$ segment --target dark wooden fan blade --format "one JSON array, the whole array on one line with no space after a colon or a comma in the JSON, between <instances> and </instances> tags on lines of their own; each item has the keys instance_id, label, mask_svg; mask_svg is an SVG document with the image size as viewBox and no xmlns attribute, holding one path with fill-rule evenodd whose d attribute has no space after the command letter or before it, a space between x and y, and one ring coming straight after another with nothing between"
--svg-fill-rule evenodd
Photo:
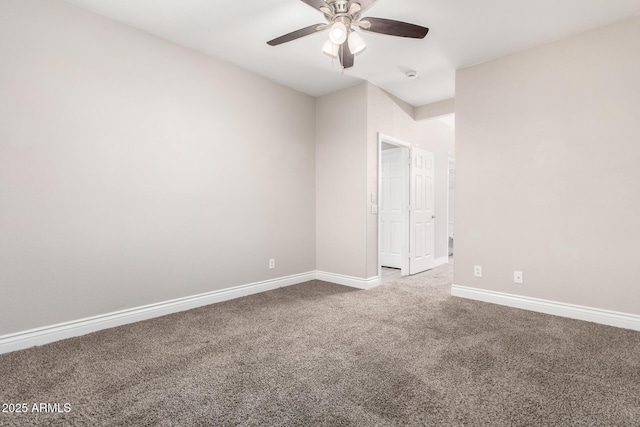
<instances>
[{"instance_id":1,"label":"dark wooden fan blade","mask_svg":"<svg viewBox=\"0 0 640 427\"><path fill-rule=\"evenodd\" d=\"M325 29L320 26L324 24L314 24L316 25L309 26L287 34L267 42L270 46L275 46L309 35ZM317 28L320 27L320 29Z\"/></svg>"},{"instance_id":2,"label":"dark wooden fan blade","mask_svg":"<svg viewBox=\"0 0 640 427\"><path fill-rule=\"evenodd\" d=\"M347 43L343 43L339 48L339 57L341 64L345 69L348 68L353 67L354 63L354 56L349 49L348 45Z\"/></svg>"},{"instance_id":3,"label":"dark wooden fan blade","mask_svg":"<svg viewBox=\"0 0 640 427\"><path fill-rule=\"evenodd\" d=\"M378 0L352 0L351 3L359 3L361 7L360 14L364 13L367 10L373 6L377 1Z\"/></svg>"},{"instance_id":4,"label":"dark wooden fan blade","mask_svg":"<svg viewBox=\"0 0 640 427\"><path fill-rule=\"evenodd\" d=\"M395 36L420 39L424 38L427 34L429 30L428 28L404 22L380 18L367 17L362 19L362 22L370 22L371 26L369 28L361 27L364 30L372 32Z\"/></svg>"},{"instance_id":5,"label":"dark wooden fan blade","mask_svg":"<svg viewBox=\"0 0 640 427\"><path fill-rule=\"evenodd\" d=\"M319 7L327 7L327 3L323 0L300 0L312 7L318 10L321 8Z\"/></svg>"}]
</instances>

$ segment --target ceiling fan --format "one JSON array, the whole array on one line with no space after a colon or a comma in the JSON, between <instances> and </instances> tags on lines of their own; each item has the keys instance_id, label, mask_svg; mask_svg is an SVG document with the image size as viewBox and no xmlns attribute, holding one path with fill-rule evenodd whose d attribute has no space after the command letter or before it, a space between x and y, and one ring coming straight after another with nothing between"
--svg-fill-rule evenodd
<instances>
[{"instance_id":1,"label":"ceiling fan","mask_svg":"<svg viewBox=\"0 0 640 427\"><path fill-rule=\"evenodd\" d=\"M419 39L423 39L430 29L417 25L388 19L360 16L368 9L375 4L377 0L300 0L323 13L328 23L317 24L309 26L287 34L267 42L270 46L275 46L309 35L329 29L329 39L325 42L322 52L334 58L339 58L342 68L351 68L354 64L354 56L362 52L366 47L364 40L354 29L357 28L366 31L395 36Z\"/></svg>"}]
</instances>

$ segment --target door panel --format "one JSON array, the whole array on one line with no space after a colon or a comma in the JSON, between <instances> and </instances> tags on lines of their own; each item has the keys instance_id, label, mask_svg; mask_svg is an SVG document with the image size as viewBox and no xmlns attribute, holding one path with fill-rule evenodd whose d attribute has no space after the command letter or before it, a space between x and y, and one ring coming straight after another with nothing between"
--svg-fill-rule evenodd
<instances>
[{"instance_id":1,"label":"door panel","mask_svg":"<svg viewBox=\"0 0 640 427\"><path fill-rule=\"evenodd\" d=\"M417 148L411 148L411 160L410 203L411 207L410 214L410 274L415 274L433 268L434 264L434 189L434 157L433 153Z\"/></svg>"},{"instance_id":2,"label":"door panel","mask_svg":"<svg viewBox=\"0 0 640 427\"><path fill-rule=\"evenodd\" d=\"M381 156L381 190L379 207L381 240L380 257L380 264L385 267L402 268L403 219L402 214L403 186L403 177L402 149L397 149L383 150Z\"/></svg>"}]
</instances>

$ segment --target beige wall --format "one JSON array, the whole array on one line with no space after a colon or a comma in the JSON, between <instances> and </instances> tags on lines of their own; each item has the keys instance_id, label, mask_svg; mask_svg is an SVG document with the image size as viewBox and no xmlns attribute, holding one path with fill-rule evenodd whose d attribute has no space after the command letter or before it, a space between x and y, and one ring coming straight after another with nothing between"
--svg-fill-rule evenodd
<instances>
[{"instance_id":1,"label":"beige wall","mask_svg":"<svg viewBox=\"0 0 640 427\"><path fill-rule=\"evenodd\" d=\"M200 293L315 270L315 110L314 99L227 64L142 33L57 0L4 0L0 1L0 251L0 335ZM268 271L268 258L277 258L277 269Z\"/></svg>"},{"instance_id":2,"label":"beige wall","mask_svg":"<svg viewBox=\"0 0 640 427\"><path fill-rule=\"evenodd\" d=\"M437 118L453 114L455 113L455 98L445 100L425 105L415 108L415 120L425 120Z\"/></svg>"},{"instance_id":3,"label":"beige wall","mask_svg":"<svg viewBox=\"0 0 640 427\"><path fill-rule=\"evenodd\" d=\"M416 121L413 116L414 108L390 95L381 89L371 84L367 84L367 195L378 191L378 137L379 133L396 138L420 148L433 152L435 156L435 201L436 209L434 253L436 258L446 257L448 253L447 227L448 165L449 155L453 155L454 135L454 129L437 120ZM378 276L378 216L367 213L367 278Z\"/></svg>"},{"instance_id":4,"label":"beige wall","mask_svg":"<svg viewBox=\"0 0 640 427\"><path fill-rule=\"evenodd\" d=\"M378 191L378 134L382 133L433 152L436 157L436 209L435 250L436 258L447 256L447 195L448 157L453 154L454 133L452 128L437 120L427 120L418 122L413 119L414 108L368 82L318 98L316 104L316 194L317 212L316 239L316 266L318 270L363 279L375 278L378 273L378 216L371 213L370 195Z\"/></svg>"},{"instance_id":5,"label":"beige wall","mask_svg":"<svg viewBox=\"0 0 640 427\"><path fill-rule=\"evenodd\" d=\"M640 128L638 121L640 100L640 16L607 27L460 71L457 76L456 113L456 249L454 284L636 314L640 314L640 250L640 167ZM513 285L513 270L524 271L524 285ZM482 265L484 277L479 279L473 277L473 265Z\"/></svg>"},{"instance_id":6,"label":"beige wall","mask_svg":"<svg viewBox=\"0 0 640 427\"><path fill-rule=\"evenodd\" d=\"M367 87L364 83L316 99L316 267L320 271L360 278L365 278L366 272L366 145L366 128L367 112L366 95Z\"/></svg>"}]
</instances>

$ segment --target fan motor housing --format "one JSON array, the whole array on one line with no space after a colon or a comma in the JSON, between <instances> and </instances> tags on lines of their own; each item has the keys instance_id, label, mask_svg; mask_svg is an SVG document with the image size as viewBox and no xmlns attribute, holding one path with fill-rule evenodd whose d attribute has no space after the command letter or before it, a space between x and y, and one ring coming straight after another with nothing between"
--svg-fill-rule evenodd
<instances>
[{"instance_id":1,"label":"fan motor housing","mask_svg":"<svg viewBox=\"0 0 640 427\"><path fill-rule=\"evenodd\" d=\"M331 7L332 5L333 9L336 14L341 13L347 13L349 10L349 1L347 0L328 0L327 2Z\"/></svg>"}]
</instances>

